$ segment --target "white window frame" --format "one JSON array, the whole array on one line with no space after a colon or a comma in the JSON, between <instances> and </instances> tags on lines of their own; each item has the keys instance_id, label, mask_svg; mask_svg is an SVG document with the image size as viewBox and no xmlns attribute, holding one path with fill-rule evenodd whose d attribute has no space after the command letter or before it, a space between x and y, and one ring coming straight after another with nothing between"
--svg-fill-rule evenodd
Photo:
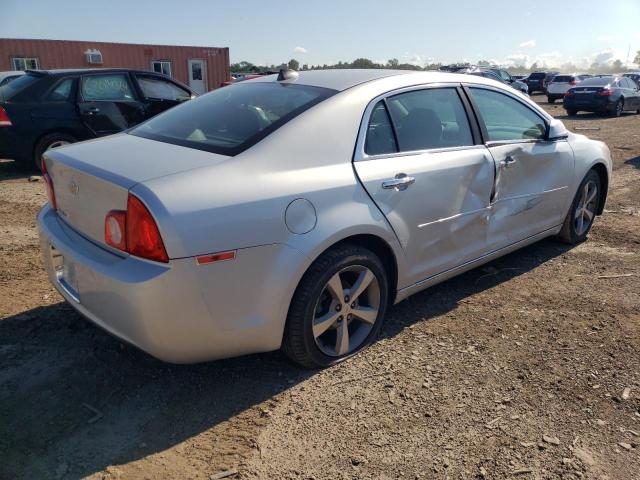
<instances>
[{"instance_id":1,"label":"white window frame","mask_svg":"<svg viewBox=\"0 0 640 480\"><path fill-rule=\"evenodd\" d=\"M152 72L164 74L164 66L166 65L168 68L168 77L172 78L172 68L171 64L172 62L168 60L155 60L151 61L151 70ZM157 72L154 67L155 67L155 64L160 64L160 72Z\"/></svg>"},{"instance_id":2,"label":"white window frame","mask_svg":"<svg viewBox=\"0 0 640 480\"><path fill-rule=\"evenodd\" d=\"M39 61L38 57L12 57L11 62L12 60L12 66L14 70L20 71L27 70L26 65L26 61L35 61L35 69L39 69ZM19 68L23 66L26 68ZM22 65L19 64L21 61Z\"/></svg>"}]
</instances>

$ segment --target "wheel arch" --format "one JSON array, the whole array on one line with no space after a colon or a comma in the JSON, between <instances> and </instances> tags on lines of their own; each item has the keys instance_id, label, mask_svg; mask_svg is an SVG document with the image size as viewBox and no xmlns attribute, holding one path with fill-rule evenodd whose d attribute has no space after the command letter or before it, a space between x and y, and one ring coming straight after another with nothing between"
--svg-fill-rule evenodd
<instances>
[{"instance_id":1,"label":"wheel arch","mask_svg":"<svg viewBox=\"0 0 640 480\"><path fill-rule=\"evenodd\" d=\"M601 195L598 207L596 213L597 215L601 215L603 213L606 200L608 192L609 182L609 176L606 165L601 162L597 162L592 166L590 170L594 170L600 178L602 190L603 194Z\"/></svg>"}]
</instances>

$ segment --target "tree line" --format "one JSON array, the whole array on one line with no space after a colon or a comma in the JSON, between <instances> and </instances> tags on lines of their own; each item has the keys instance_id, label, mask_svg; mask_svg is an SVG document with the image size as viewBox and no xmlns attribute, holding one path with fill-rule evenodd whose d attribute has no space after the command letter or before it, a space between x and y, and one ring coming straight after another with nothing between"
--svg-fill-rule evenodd
<instances>
[{"instance_id":1,"label":"tree line","mask_svg":"<svg viewBox=\"0 0 640 480\"><path fill-rule=\"evenodd\" d=\"M318 64L314 65L302 64L296 59L291 59L287 62L279 65L256 65L247 61L230 64L231 73L260 73L270 71L277 71L282 68L288 68L294 70L344 69L394 69L419 71L430 70L438 70L445 65L441 63L432 63L422 66L406 63L402 63L396 58L389 59L386 63L378 63L366 58L358 58L351 62L340 61L334 65L324 64ZM567 63L554 67L548 67L534 63L529 67L507 67L512 74L524 74L543 69L556 69L565 72L573 72L584 71L592 73L614 73L627 71L621 60L616 60L607 66L599 65L594 63L589 68L579 67L571 63ZM480 60L474 65L483 66L492 66L488 60ZM638 51L633 63L640 65L640 51ZM471 66L471 63L458 63L457 66Z\"/></svg>"}]
</instances>

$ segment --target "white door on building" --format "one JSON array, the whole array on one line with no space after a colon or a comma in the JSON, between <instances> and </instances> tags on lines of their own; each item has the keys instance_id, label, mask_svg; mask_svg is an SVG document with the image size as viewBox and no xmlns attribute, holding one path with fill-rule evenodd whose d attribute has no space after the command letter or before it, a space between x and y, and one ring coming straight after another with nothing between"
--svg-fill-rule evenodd
<instances>
[{"instance_id":1,"label":"white door on building","mask_svg":"<svg viewBox=\"0 0 640 480\"><path fill-rule=\"evenodd\" d=\"M189 85L193 91L199 94L203 94L207 92L206 64L205 60L197 59L188 59L189 81Z\"/></svg>"}]
</instances>

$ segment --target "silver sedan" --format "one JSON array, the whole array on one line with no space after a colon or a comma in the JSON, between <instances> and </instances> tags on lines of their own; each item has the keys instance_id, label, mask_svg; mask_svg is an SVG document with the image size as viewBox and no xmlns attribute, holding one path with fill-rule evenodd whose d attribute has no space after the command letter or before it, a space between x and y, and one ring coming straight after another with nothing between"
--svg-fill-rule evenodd
<instances>
[{"instance_id":1,"label":"silver sedan","mask_svg":"<svg viewBox=\"0 0 640 480\"><path fill-rule=\"evenodd\" d=\"M166 112L125 133L58 148L43 156L43 169L50 200L38 215L42 251L51 282L73 307L103 329L161 359L173 362L193 362L282 348L293 360L306 367L325 367L351 356L376 339L388 306L430 286L550 235L572 244L585 240L596 215L603 213L611 172L610 152L604 143L574 134L519 92L489 79L449 73L378 70L335 70L281 73L224 87Z\"/></svg>"}]
</instances>

